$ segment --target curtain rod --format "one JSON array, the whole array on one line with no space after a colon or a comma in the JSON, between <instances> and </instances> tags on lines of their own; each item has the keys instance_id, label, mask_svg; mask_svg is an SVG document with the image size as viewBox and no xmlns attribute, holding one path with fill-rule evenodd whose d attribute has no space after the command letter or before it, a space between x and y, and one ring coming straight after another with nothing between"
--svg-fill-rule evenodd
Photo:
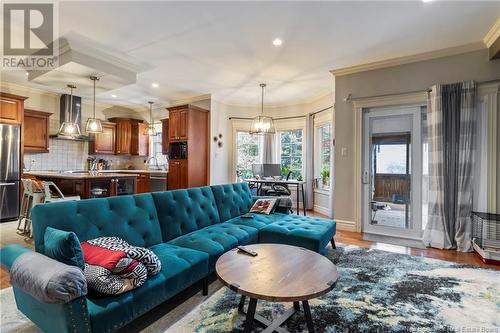
<instances>
[{"instance_id":1,"label":"curtain rod","mask_svg":"<svg viewBox=\"0 0 500 333\"><path fill-rule=\"evenodd\" d=\"M303 118L307 116L305 115L302 115L298 116L293 116L277 118L273 118L273 120L285 120L292 119ZM255 118L241 117L229 117L229 120L252 120ZM323 109L310 113L309 115L314 115L328 110L334 107L332 106L330 106Z\"/></svg>"},{"instance_id":2,"label":"curtain rod","mask_svg":"<svg viewBox=\"0 0 500 333\"><path fill-rule=\"evenodd\" d=\"M394 96L403 95L414 93L428 93L432 91L432 90L433 89L429 88L425 90L419 90L409 91L396 93L377 95L367 96L357 97L353 97L349 92L348 97L344 98L344 102L349 103L349 102L359 100L371 98L380 97ZM476 84L486 84L496 82L500 82L500 79L491 79L493 80L480 81L476 81Z\"/></svg>"}]
</instances>

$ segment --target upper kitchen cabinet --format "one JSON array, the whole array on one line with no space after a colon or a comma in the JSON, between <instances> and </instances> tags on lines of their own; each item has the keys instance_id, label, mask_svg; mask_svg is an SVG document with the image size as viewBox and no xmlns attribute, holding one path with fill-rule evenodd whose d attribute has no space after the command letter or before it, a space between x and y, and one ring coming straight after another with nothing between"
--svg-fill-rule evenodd
<instances>
[{"instance_id":1,"label":"upper kitchen cabinet","mask_svg":"<svg viewBox=\"0 0 500 333\"><path fill-rule=\"evenodd\" d=\"M48 113L32 110L25 109L24 114L24 152L40 153L49 151L49 117L52 113Z\"/></svg>"},{"instance_id":2,"label":"upper kitchen cabinet","mask_svg":"<svg viewBox=\"0 0 500 333\"><path fill-rule=\"evenodd\" d=\"M163 119L162 121L161 119L162 125L162 154L168 155L169 151L169 119Z\"/></svg>"},{"instance_id":3,"label":"upper kitchen cabinet","mask_svg":"<svg viewBox=\"0 0 500 333\"><path fill-rule=\"evenodd\" d=\"M102 122L102 129L103 129L102 133L92 134L90 135L93 137L93 141L90 142L89 147L89 154L93 155L97 154L108 155L115 155L116 128L116 124L109 122Z\"/></svg>"},{"instance_id":4,"label":"upper kitchen cabinet","mask_svg":"<svg viewBox=\"0 0 500 333\"><path fill-rule=\"evenodd\" d=\"M169 126L168 137L170 142L187 141L189 136L188 130L189 116L190 110L195 110L196 107L189 105L183 105L179 106L168 108L169 114Z\"/></svg>"},{"instance_id":5,"label":"upper kitchen cabinet","mask_svg":"<svg viewBox=\"0 0 500 333\"><path fill-rule=\"evenodd\" d=\"M117 155L132 155L147 156L149 152L149 136L145 133L147 125L142 120L123 118L111 118L110 121L116 123L116 141L115 146Z\"/></svg>"},{"instance_id":6,"label":"upper kitchen cabinet","mask_svg":"<svg viewBox=\"0 0 500 333\"><path fill-rule=\"evenodd\" d=\"M146 133L149 124L145 123L133 122L132 125L131 151L131 155L145 156L149 156L149 137Z\"/></svg>"},{"instance_id":7,"label":"upper kitchen cabinet","mask_svg":"<svg viewBox=\"0 0 500 333\"><path fill-rule=\"evenodd\" d=\"M21 124L23 121L24 105L24 101L27 97L20 96L7 93L0 92L0 123L17 124Z\"/></svg>"}]
</instances>

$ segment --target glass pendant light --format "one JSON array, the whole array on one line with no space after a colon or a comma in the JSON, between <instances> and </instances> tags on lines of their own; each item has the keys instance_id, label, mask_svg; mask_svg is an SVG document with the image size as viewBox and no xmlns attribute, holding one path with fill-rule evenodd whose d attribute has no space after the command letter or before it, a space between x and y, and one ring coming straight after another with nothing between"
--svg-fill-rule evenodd
<instances>
[{"instance_id":1,"label":"glass pendant light","mask_svg":"<svg viewBox=\"0 0 500 333\"><path fill-rule=\"evenodd\" d=\"M157 132L155 128L154 127L152 112L152 106L154 102L150 101L149 100L149 105L150 121L149 125L146 130L145 133L147 135L152 136L156 136L157 134Z\"/></svg>"},{"instance_id":2,"label":"glass pendant light","mask_svg":"<svg viewBox=\"0 0 500 333\"><path fill-rule=\"evenodd\" d=\"M88 118L86 124L86 132L91 133L102 133L102 127L101 120L96 118L96 109L95 111L96 105L95 99L96 93L95 91L96 87L96 81L100 79L96 76L90 76L90 78L93 82L93 116L92 118Z\"/></svg>"},{"instance_id":3,"label":"glass pendant light","mask_svg":"<svg viewBox=\"0 0 500 333\"><path fill-rule=\"evenodd\" d=\"M274 123L272 117L264 116L264 89L267 85L265 83L261 83L260 86L262 90L261 109L261 114L253 119L250 131L249 133L253 135L254 134L259 135L274 134L275 130Z\"/></svg>"},{"instance_id":4,"label":"glass pendant light","mask_svg":"<svg viewBox=\"0 0 500 333\"><path fill-rule=\"evenodd\" d=\"M73 121L73 90L77 87L74 85L68 84L67 87L70 88L70 104L69 119L65 119L65 120L61 125L58 133L60 134L60 135L73 137L81 135L80 127L77 123Z\"/></svg>"}]
</instances>

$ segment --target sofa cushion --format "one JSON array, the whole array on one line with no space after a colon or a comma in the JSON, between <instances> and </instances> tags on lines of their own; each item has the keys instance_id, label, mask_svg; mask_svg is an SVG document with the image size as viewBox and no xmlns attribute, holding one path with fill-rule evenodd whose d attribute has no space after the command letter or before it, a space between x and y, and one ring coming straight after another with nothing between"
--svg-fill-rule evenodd
<instances>
[{"instance_id":1,"label":"sofa cushion","mask_svg":"<svg viewBox=\"0 0 500 333\"><path fill-rule=\"evenodd\" d=\"M148 278L142 287L117 296L95 297L87 297L87 303L93 332L108 332L113 331L131 321L186 288L208 275L208 257L206 253L162 243L148 248L158 256L164 269L156 275Z\"/></svg>"},{"instance_id":2,"label":"sofa cushion","mask_svg":"<svg viewBox=\"0 0 500 333\"><path fill-rule=\"evenodd\" d=\"M255 217L251 218L243 218L240 216L231 219L225 222L226 223L249 226L255 228L259 230L263 228L272 223L276 222L285 217L289 215L287 214L278 213L274 213L269 215L257 214L251 214Z\"/></svg>"},{"instance_id":3,"label":"sofa cushion","mask_svg":"<svg viewBox=\"0 0 500 333\"><path fill-rule=\"evenodd\" d=\"M168 243L179 246L193 249L207 253L209 256L210 271L213 271L217 260L223 253L239 245L256 243L258 239L258 230L252 227L227 223L223 223L204 228L172 240Z\"/></svg>"},{"instance_id":4,"label":"sofa cushion","mask_svg":"<svg viewBox=\"0 0 500 333\"><path fill-rule=\"evenodd\" d=\"M273 223L261 229L259 233L259 241L262 243L274 243L291 245L303 247L315 251L319 253L323 253L326 246L335 234L336 228L336 222L326 219L293 215L286 215L274 223Z\"/></svg>"},{"instance_id":5,"label":"sofa cushion","mask_svg":"<svg viewBox=\"0 0 500 333\"><path fill-rule=\"evenodd\" d=\"M163 241L166 242L172 239L213 224L220 222L218 211L215 202L214 195L209 187L195 188L153 193L152 194L157 209L162 235Z\"/></svg>"},{"instance_id":6,"label":"sofa cushion","mask_svg":"<svg viewBox=\"0 0 500 333\"><path fill-rule=\"evenodd\" d=\"M84 259L79 239L74 232L69 232L47 227L44 235L45 251L45 255L51 258L68 265L76 266L82 269L84 268Z\"/></svg>"},{"instance_id":7,"label":"sofa cushion","mask_svg":"<svg viewBox=\"0 0 500 333\"><path fill-rule=\"evenodd\" d=\"M215 199L221 222L223 222L235 217L248 213L254 202L249 187L247 183L235 183L233 184L217 185L211 186Z\"/></svg>"},{"instance_id":8,"label":"sofa cushion","mask_svg":"<svg viewBox=\"0 0 500 333\"><path fill-rule=\"evenodd\" d=\"M32 210L32 218L35 247L36 251L43 253L45 249L44 240L45 229L50 226L56 229L75 232L80 241L84 241L104 236L115 236L123 239L133 246L148 247L161 242L161 232L153 199L150 193L145 194L75 201L66 201L37 205Z\"/></svg>"}]
</instances>

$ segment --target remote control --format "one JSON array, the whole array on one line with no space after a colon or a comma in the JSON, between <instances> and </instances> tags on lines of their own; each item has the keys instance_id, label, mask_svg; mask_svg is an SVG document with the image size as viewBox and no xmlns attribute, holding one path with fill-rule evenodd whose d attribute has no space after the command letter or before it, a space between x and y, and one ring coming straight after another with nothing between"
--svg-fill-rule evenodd
<instances>
[{"instance_id":1,"label":"remote control","mask_svg":"<svg viewBox=\"0 0 500 333\"><path fill-rule=\"evenodd\" d=\"M258 255L257 252L251 250L246 248L247 247L241 246L236 247L241 251L247 254L252 256L256 256Z\"/></svg>"},{"instance_id":2,"label":"remote control","mask_svg":"<svg viewBox=\"0 0 500 333\"><path fill-rule=\"evenodd\" d=\"M248 214L241 215L241 218L250 219L254 218L255 217L251 214L247 213Z\"/></svg>"}]
</instances>

